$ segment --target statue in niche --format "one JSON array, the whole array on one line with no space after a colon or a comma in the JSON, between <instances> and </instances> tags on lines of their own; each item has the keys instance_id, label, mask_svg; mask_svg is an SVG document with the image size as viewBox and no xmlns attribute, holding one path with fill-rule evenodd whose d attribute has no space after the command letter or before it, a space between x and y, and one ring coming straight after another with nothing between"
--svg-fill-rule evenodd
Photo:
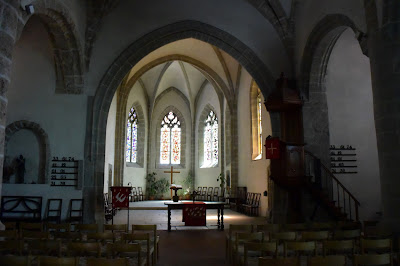
<instances>
[{"instance_id":1,"label":"statue in niche","mask_svg":"<svg viewBox=\"0 0 400 266\"><path fill-rule=\"evenodd\" d=\"M10 183L10 179L13 174L14 176L15 170L14 162L10 162L10 160L8 156L6 156L4 161L3 174L3 183Z\"/></svg>"},{"instance_id":2,"label":"statue in niche","mask_svg":"<svg viewBox=\"0 0 400 266\"><path fill-rule=\"evenodd\" d=\"M25 158L21 155L15 159L15 183L19 184L23 184L24 182L24 176L26 171L25 166Z\"/></svg>"}]
</instances>

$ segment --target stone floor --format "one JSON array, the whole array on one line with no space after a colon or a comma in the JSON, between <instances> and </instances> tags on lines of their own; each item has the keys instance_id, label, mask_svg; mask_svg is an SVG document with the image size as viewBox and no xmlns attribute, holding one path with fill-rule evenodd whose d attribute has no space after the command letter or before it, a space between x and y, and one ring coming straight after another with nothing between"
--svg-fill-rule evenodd
<instances>
[{"instance_id":1,"label":"stone floor","mask_svg":"<svg viewBox=\"0 0 400 266\"><path fill-rule=\"evenodd\" d=\"M167 230L167 209L164 203L165 201L143 201L139 202L130 202L129 221L129 225L136 224L156 224L158 230ZM206 221L207 219L207 227L186 227L182 221L182 210L171 210L171 222L172 230L192 230L213 229L217 229L217 210L207 210ZM251 217L226 208L224 211L224 220L225 230L229 228L229 224L261 224L266 223L266 217ZM114 217L114 224L128 224L127 210L120 210Z\"/></svg>"}]
</instances>

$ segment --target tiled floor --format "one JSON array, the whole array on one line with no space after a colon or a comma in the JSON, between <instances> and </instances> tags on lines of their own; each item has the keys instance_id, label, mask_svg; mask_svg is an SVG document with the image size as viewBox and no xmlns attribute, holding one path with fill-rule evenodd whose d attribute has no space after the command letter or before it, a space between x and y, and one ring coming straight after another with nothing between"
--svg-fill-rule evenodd
<instances>
[{"instance_id":1,"label":"tiled floor","mask_svg":"<svg viewBox=\"0 0 400 266\"><path fill-rule=\"evenodd\" d=\"M165 201L142 201L140 202L131 202L130 205L131 210L129 212L129 224L157 224L157 230L167 230L167 210L164 204ZM217 229L217 210L207 210L207 216L206 214L207 223L207 227L186 227L182 221L182 210L172 210L171 220L172 230L190 230L213 229ZM224 221L225 229L229 228L229 224L259 224L266 223L265 217L250 217L248 216L229 209L225 209L224 214ZM114 218L114 224L119 224L128 223L127 210L119 210ZM165 208L164 210L160 210L160 208Z\"/></svg>"}]
</instances>

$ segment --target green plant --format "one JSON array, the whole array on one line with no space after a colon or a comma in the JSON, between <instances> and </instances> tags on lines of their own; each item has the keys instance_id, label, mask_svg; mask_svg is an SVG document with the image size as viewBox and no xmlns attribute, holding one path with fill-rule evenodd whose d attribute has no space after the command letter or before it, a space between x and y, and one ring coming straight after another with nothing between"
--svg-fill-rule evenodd
<instances>
[{"instance_id":1,"label":"green plant","mask_svg":"<svg viewBox=\"0 0 400 266\"><path fill-rule=\"evenodd\" d=\"M160 195L164 194L165 193L169 190L170 186L170 185L168 180L164 178L162 178L156 181L157 189L157 194Z\"/></svg>"},{"instance_id":2,"label":"green plant","mask_svg":"<svg viewBox=\"0 0 400 266\"><path fill-rule=\"evenodd\" d=\"M154 173L149 173L146 178L146 179L148 183L147 194L151 197L153 197L157 195L161 195L169 190L169 181L164 178L158 179L156 177L157 173L153 172Z\"/></svg>"},{"instance_id":3,"label":"green plant","mask_svg":"<svg viewBox=\"0 0 400 266\"><path fill-rule=\"evenodd\" d=\"M190 194L191 190L192 191L194 183L194 179L191 173L191 171L189 171L188 175L184 178L183 183L186 186L184 194L187 195L185 194Z\"/></svg>"},{"instance_id":4,"label":"green plant","mask_svg":"<svg viewBox=\"0 0 400 266\"><path fill-rule=\"evenodd\" d=\"M226 179L223 173L221 172L217 178L217 181L220 181L220 185L221 191L223 191L225 186L225 183Z\"/></svg>"}]
</instances>

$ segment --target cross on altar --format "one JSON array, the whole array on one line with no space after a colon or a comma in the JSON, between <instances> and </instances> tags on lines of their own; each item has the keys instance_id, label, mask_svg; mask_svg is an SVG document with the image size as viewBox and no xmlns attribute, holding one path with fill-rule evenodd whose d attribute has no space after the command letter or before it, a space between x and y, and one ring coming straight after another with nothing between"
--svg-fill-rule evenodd
<instances>
[{"instance_id":1,"label":"cross on altar","mask_svg":"<svg viewBox=\"0 0 400 266\"><path fill-rule=\"evenodd\" d=\"M171 175L171 183L170 183L172 186L173 182L173 173L181 173L178 171L173 171L173 167L172 165L170 171L164 171L164 173L170 173ZM172 189L171 191L171 200L172 198Z\"/></svg>"}]
</instances>

